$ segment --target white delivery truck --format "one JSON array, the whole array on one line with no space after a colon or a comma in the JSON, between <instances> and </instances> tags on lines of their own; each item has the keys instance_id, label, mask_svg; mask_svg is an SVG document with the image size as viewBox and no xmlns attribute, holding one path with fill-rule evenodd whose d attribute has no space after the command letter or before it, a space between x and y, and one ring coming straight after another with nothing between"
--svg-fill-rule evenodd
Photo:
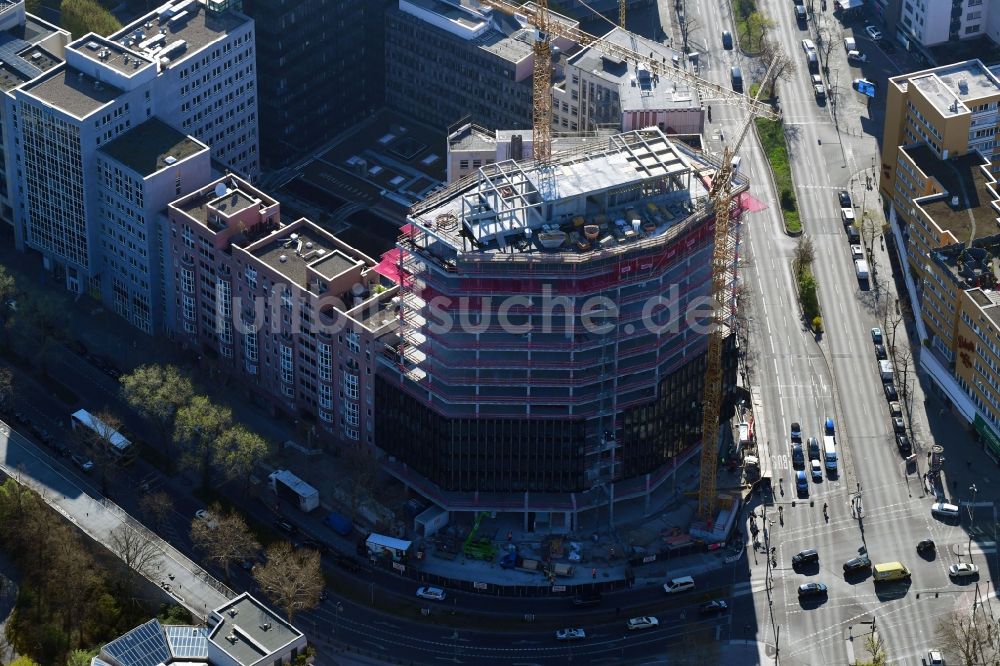
<instances>
[{"instance_id":1,"label":"white delivery truck","mask_svg":"<svg viewBox=\"0 0 1000 666\"><path fill-rule=\"evenodd\" d=\"M834 436L828 435L824 437L824 461L825 467L829 473L833 473L837 471L837 455Z\"/></svg>"},{"instance_id":2,"label":"white delivery truck","mask_svg":"<svg viewBox=\"0 0 1000 666\"><path fill-rule=\"evenodd\" d=\"M319 492L314 488L288 470L277 470L269 475L269 485L275 494L294 503L302 512L309 512L319 506Z\"/></svg>"},{"instance_id":3,"label":"white delivery truck","mask_svg":"<svg viewBox=\"0 0 1000 666\"><path fill-rule=\"evenodd\" d=\"M855 263L856 274L859 281L866 282L869 280L870 274L869 267L867 261L863 259L857 259L853 262Z\"/></svg>"},{"instance_id":4,"label":"white delivery truck","mask_svg":"<svg viewBox=\"0 0 1000 666\"><path fill-rule=\"evenodd\" d=\"M891 362L887 360L879 360L879 368L881 379L885 382L893 381L893 367Z\"/></svg>"}]
</instances>

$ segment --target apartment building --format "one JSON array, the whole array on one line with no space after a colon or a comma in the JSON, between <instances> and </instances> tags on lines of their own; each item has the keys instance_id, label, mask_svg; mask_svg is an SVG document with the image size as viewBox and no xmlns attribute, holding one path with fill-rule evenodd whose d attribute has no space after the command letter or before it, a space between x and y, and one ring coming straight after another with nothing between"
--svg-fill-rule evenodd
<instances>
[{"instance_id":1,"label":"apartment building","mask_svg":"<svg viewBox=\"0 0 1000 666\"><path fill-rule=\"evenodd\" d=\"M299 157L329 141L339 132L367 117L384 103L385 25L384 13L391 0L243 0L243 11L255 21L256 33L261 141L261 158L266 165L277 166Z\"/></svg>"},{"instance_id":2,"label":"apartment building","mask_svg":"<svg viewBox=\"0 0 1000 666\"><path fill-rule=\"evenodd\" d=\"M183 664L187 666L278 666L294 664L306 650L307 640L304 634L268 607L247 593L243 593L210 613L207 626L162 625L157 619L150 620L104 645L97 656L92 659L91 666L148 666L154 664Z\"/></svg>"},{"instance_id":3,"label":"apartment building","mask_svg":"<svg viewBox=\"0 0 1000 666\"><path fill-rule=\"evenodd\" d=\"M467 116L480 126L513 129L530 128L532 123L533 30L514 17L454 0L398 0L398 5L386 11L386 101L389 106L414 118L442 130ZM553 44L564 51L570 44L566 40L554 39ZM551 18L575 26L574 22L554 14Z\"/></svg>"},{"instance_id":4,"label":"apartment building","mask_svg":"<svg viewBox=\"0 0 1000 666\"><path fill-rule=\"evenodd\" d=\"M996 132L1000 115L1000 80L977 59L890 78L887 87L887 106L882 156L882 175L879 187L884 200L890 204L890 214L899 226L905 239L906 259L912 271L921 273L931 250L957 242L968 242L978 235L991 235L983 226L962 224L963 215L959 214L936 220L935 215L915 204L917 200L936 194L947 194L947 205L952 206L952 197L959 197L954 210L964 210L975 203L973 199L1000 170L1000 160L994 162L994 155L999 155Z\"/></svg>"},{"instance_id":5,"label":"apartment building","mask_svg":"<svg viewBox=\"0 0 1000 666\"><path fill-rule=\"evenodd\" d=\"M232 174L217 180L169 204L170 298L175 302L174 327L181 342L214 358L245 387L279 413L315 424L317 434L342 442L373 442L373 356L382 352L381 338L392 335L397 328L398 288L380 274L377 262L303 218L286 225L281 220L279 202Z\"/></svg>"},{"instance_id":6,"label":"apartment building","mask_svg":"<svg viewBox=\"0 0 1000 666\"><path fill-rule=\"evenodd\" d=\"M38 18L26 13L24 0L0 2L0 90L6 95L12 89L39 76L44 72L62 62L65 45L70 41L69 33ZM13 152L13 141L9 147L7 142L12 138L6 124L6 104L0 103L0 222L14 226L14 204L11 193L16 191L16 168L10 168L14 161Z\"/></svg>"},{"instance_id":7,"label":"apartment building","mask_svg":"<svg viewBox=\"0 0 1000 666\"><path fill-rule=\"evenodd\" d=\"M930 0L903 0L898 7L899 16L896 25L906 38L924 47L928 47L950 42L977 38L987 34L994 42L1000 42L1000 11L993 2L981 0L952 0L945 2Z\"/></svg>"},{"instance_id":8,"label":"apartment building","mask_svg":"<svg viewBox=\"0 0 1000 666\"><path fill-rule=\"evenodd\" d=\"M118 226L105 224L110 205L124 206L128 201L109 201L104 171L115 155L124 156L128 148L102 153L102 149L153 118L211 147L211 158L237 172L254 177L258 170L253 21L216 0L186 0L159 8L108 38L90 34L67 44L64 61L7 93L5 133L13 138L15 163L19 164L14 212L17 247L40 253L44 266L74 292L103 297L108 307L115 308L116 282L110 267L125 257L103 256L121 243L118 237L104 239L103 234ZM131 219L144 225L140 232L147 240L158 236L157 218L148 207L164 199L148 190L141 206L132 203ZM150 147L137 157L139 172L150 167L144 160L182 156L170 154L169 143L191 149L174 135L168 141ZM174 187L174 196L194 187L193 174L185 172L180 188ZM144 181L158 172L141 174L132 169L133 183L139 175ZM161 287L151 282L143 291L155 294Z\"/></svg>"},{"instance_id":9,"label":"apartment building","mask_svg":"<svg viewBox=\"0 0 1000 666\"><path fill-rule=\"evenodd\" d=\"M389 457L383 466L410 487L448 510L517 512L526 527L576 528L580 513L629 499L644 498L664 481L676 460L702 439L700 406L707 338L687 315L709 294L714 217L706 207L707 192L697 172L718 167L716 160L673 141L656 128L614 135L600 146L588 144L554 154L554 169L532 162L498 161L428 197L413 208L399 245L403 271L399 339L395 353L378 356L376 443ZM735 382L735 356L726 353L726 386ZM747 180L737 179L736 192L747 190ZM591 326L595 313L604 324Z\"/></svg>"},{"instance_id":10,"label":"apartment building","mask_svg":"<svg viewBox=\"0 0 1000 666\"><path fill-rule=\"evenodd\" d=\"M698 91L673 80L661 79L650 71L649 63L628 62L604 52L598 44L584 48L566 59L565 66L553 88L553 130L562 132L593 131L609 126L624 131L655 126L669 134L701 134L704 129L704 114ZM615 28L601 38L605 41L644 54L649 53L650 60L679 67L687 66L687 57L684 53L635 35L619 28Z\"/></svg>"}]
</instances>

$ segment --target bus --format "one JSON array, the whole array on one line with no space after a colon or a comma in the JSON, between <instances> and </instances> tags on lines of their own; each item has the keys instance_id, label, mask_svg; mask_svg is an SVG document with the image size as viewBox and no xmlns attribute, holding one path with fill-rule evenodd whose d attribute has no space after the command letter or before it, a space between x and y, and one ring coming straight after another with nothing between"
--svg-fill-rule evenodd
<instances>
[{"instance_id":1,"label":"bus","mask_svg":"<svg viewBox=\"0 0 1000 666\"><path fill-rule=\"evenodd\" d=\"M71 425L74 431L79 427L89 430L102 440L106 439L111 445L110 450L113 456L120 460L125 459L132 451L132 443L117 430L113 430L100 419L83 408L71 414Z\"/></svg>"}]
</instances>

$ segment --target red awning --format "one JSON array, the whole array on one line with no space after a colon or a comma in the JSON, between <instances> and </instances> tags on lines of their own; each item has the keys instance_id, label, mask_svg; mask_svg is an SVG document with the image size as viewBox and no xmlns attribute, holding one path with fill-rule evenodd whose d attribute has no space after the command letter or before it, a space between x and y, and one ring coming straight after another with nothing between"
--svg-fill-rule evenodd
<instances>
[{"instance_id":1,"label":"red awning","mask_svg":"<svg viewBox=\"0 0 1000 666\"><path fill-rule=\"evenodd\" d=\"M400 277L401 273L400 261L402 254L402 250L398 248L394 248L383 254L380 261L375 268L376 272L390 279L397 284L401 283ZM404 273L407 285L411 284L412 277Z\"/></svg>"}]
</instances>

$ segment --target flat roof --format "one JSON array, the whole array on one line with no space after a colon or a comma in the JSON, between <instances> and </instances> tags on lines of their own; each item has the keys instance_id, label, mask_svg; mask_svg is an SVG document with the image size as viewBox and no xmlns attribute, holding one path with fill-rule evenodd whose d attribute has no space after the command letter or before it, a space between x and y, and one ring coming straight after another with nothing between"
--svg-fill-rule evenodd
<instances>
[{"instance_id":1,"label":"flat roof","mask_svg":"<svg viewBox=\"0 0 1000 666\"><path fill-rule=\"evenodd\" d=\"M246 249L253 256L293 283L301 287L307 286L308 267L315 266L322 276L329 279L344 272L357 263L346 256L333 241L333 237L308 220L304 219L271 235Z\"/></svg>"},{"instance_id":2,"label":"flat roof","mask_svg":"<svg viewBox=\"0 0 1000 666\"><path fill-rule=\"evenodd\" d=\"M997 196L988 185L994 180L980 167L990 163L976 152L942 161L928 146L922 144L915 147L902 148L922 172L937 180L946 192L946 196L935 195L916 199L914 203L922 208L938 227L951 233L959 244L994 235L998 232L997 222L998 212L993 203ZM952 207L951 201L953 196L959 196L958 206Z\"/></svg>"},{"instance_id":3,"label":"flat roof","mask_svg":"<svg viewBox=\"0 0 1000 666\"><path fill-rule=\"evenodd\" d=\"M182 212L204 226L217 232L221 229L217 225L209 226L209 217L215 211L228 216L251 205L270 207L276 204L276 200L236 176L228 175L221 180L210 183L203 188L171 203L170 206ZM220 185L225 185L225 194L221 195L215 194Z\"/></svg>"},{"instance_id":4,"label":"flat roof","mask_svg":"<svg viewBox=\"0 0 1000 666\"><path fill-rule=\"evenodd\" d=\"M681 83L651 75L647 64L627 62L606 55L596 44L582 50L569 60L569 64L603 79L609 83L617 85L622 109L627 110L647 109L652 110L700 107L700 99L694 89ZM673 57L686 58L684 54L666 46L632 34L617 27L604 35L602 40L645 54L651 54L649 59L669 64Z\"/></svg>"},{"instance_id":5,"label":"flat roof","mask_svg":"<svg viewBox=\"0 0 1000 666\"><path fill-rule=\"evenodd\" d=\"M153 58L161 57L164 48L183 40L184 45L169 55L171 60L179 60L226 36L231 31L251 21L246 15L230 10L217 15L209 12L196 0L178 0L142 16L109 37L113 41L123 44L133 41L131 48ZM165 38L145 48L141 45L148 40L155 39L162 29Z\"/></svg>"},{"instance_id":6,"label":"flat roof","mask_svg":"<svg viewBox=\"0 0 1000 666\"><path fill-rule=\"evenodd\" d=\"M976 106L978 101L985 97L1000 96L1000 81L980 60L968 60L893 78L893 82L902 83L907 82L915 86L934 106L936 110L944 116L950 116L971 111L971 107Z\"/></svg>"},{"instance_id":7,"label":"flat roof","mask_svg":"<svg viewBox=\"0 0 1000 666\"><path fill-rule=\"evenodd\" d=\"M94 35L90 35L69 45L69 48L105 65L121 73L128 75L143 67L154 63L153 59L128 48L114 41Z\"/></svg>"},{"instance_id":8,"label":"flat roof","mask_svg":"<svg viewBox=\"0 0 1000 666\"><path fill-rule=\"evenodd\" d=\"M208 640L241 665L257 664L278 653L295 641L303 636L301 632L287 623L282 618L248 594L244 593L232 601L216 610L213 616L222 618L211 630Z\"/></svg>"},{"instance_id":9,"label":"flat roof","mask_svg":"<svg viewBox=\"0 0 1000 666\"><path fill-rule=\"evenodd\" d=\"M200 142L178 131L155 118L151 118L101 147L102 151L112 158L120 162L130 169L144 176L150 175L176 162L202 151L207 151L208 147Z\"/></svg>"},{"instance_id":10,"label":"flat roof","mask_svg":"<svg viewBox=\"0 0 1000 666\"><path fill-rule=\"evenodd\" d=\"M55 32L46 26L32 22L29 17L28 23L0 33L0 69L0 89L7 90L39 76L62 61L35 43Z\"/></svg>"},{"instance_id":11,"label":"flat roof","mask_svg":"<svg viewBox=\"0 0 1000 666\"><path fill-rule=\"evenodd\" d=\"M988 317L996 328L1000 328L1000 293L993 291L987 291L977 288L968 290L970 296L980 307L984 315Z\"/></svg>"},{"instance_id":12,"label":"flat roof","mask_svg":"<svg viewBox=\"0 0 1000 666\"><path fill-rule=\"evenodd\" d=\"M65 66L40 79L29 83L22 89L48 104L78 118L84 118L108 104L122 94L121 90L105 82L101 82L77 70Z\"/></svg>"}]
</instances>

